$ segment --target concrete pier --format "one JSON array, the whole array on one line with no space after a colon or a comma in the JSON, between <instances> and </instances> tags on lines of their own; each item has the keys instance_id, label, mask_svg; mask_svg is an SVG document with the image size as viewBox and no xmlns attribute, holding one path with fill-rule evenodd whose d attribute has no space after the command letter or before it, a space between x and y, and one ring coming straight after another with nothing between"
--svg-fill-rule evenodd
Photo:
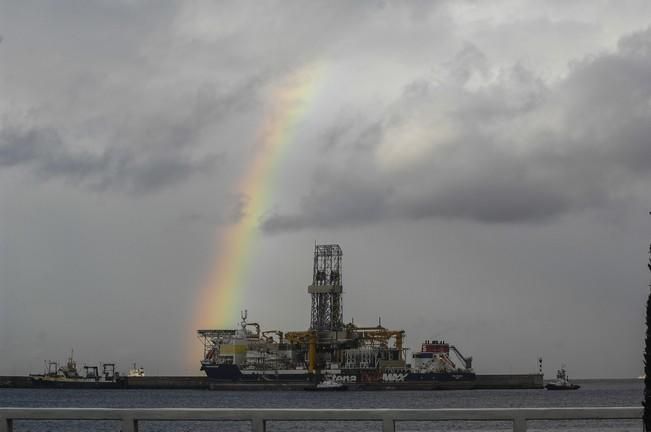
<instances>
[{"instance_id":1,"label":"concrete pier","mask_svg":"<svg viewBox=\"0 0 651 432\"><path fill-rule=\"evenodd\" d=\"M106 389L112 388L145 389L194 389L232 391L260 391L271 390L280 391L303 390L307 383L303 382L241 382L215 381L203 376L164 376L124 377L118 382L97 382L91 381L44 383L34 383L29 376L0 376L0 388L36 388L40 387L59 388ZM520 375L477 375L474 381L407 382L401 383L365 383L347 384L350 390L376 391L389 390L457 390L464 389L468 390L477 389L543 389L543 376L536 374L522 374Z\"/></svg>"}]
</instances>

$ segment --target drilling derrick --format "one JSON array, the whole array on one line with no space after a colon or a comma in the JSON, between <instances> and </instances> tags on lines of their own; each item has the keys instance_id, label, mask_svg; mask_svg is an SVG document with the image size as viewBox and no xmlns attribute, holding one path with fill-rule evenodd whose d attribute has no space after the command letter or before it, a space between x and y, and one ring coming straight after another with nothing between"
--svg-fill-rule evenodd
<instances>
[{"instance_id":1,"label":"drilling derrick","mask_svg":"<svg viewBox=\"0 0 651 432\"><path fill-rule=\"evenodd\" d=\"M311 296L311 322L310 329L319 332L343 330L342 293L342 250L339 245L333 245L315 245L313 272L313 282L308 288L308 292Z\"/></svg>"}]
</instances>

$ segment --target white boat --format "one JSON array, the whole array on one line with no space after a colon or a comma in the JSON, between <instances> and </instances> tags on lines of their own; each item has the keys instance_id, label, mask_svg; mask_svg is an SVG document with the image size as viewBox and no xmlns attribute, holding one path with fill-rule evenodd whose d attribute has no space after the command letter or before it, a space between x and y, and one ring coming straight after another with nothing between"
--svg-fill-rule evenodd
<instances>
[{"instance_id":1,"label":"white boat","mask_svg":"<svg viewBox=\"0 0 651 432\"><path fill-rule=\"evenodd\" d=\"M348 387L340 382L335 381L331 379L325 379L325 380L315 385L316 386L306 387L305 390L314 391L344 391L348 389Z\"/></svg>"}]
</instances>

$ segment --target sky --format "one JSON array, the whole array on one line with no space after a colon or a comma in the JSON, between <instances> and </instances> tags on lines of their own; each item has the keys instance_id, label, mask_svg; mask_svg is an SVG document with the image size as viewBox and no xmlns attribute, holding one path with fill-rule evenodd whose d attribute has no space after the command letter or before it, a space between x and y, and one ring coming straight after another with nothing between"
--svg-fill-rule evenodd
<instances>
[{"instance_id":1,"label":"sky","mask_svg":"<svg viewBox=\"0 0 651 432\"><path fill-rule=\"evenodd\" d=\"M651 2L643 0L509 1L160 1L1 1L0 13L0 375L40 373L44 360L64 360L72 348L79 363L117 362L123 372L135 361L151 375L198 375L201 345L194 334L199 326L236 325L241 309L267 329L300 330L308 327L313 243L339 243L344 251L344 320L406 330L406 344L414 350L424 339L445 339L473 358L476 373L535 373L539 356L548 378L564 363L572 377L636 377L642 373L644 307L651 277L646 268L651 231ZM209 282L234 246L223 239L246 221L250 226L240 263L242 273L225 314L214 318L204 310L218 310ZM253 190L240 187L263 151L275 114L286 120L282 145ZM296 73L318 68L296 109L280 90L297 89Z\"/></svg>"}]
</instances>

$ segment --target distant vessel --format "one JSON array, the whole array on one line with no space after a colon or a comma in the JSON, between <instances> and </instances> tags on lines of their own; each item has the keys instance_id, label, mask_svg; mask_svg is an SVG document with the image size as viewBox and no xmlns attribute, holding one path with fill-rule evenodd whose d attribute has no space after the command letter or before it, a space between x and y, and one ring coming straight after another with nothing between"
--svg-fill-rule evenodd
<instances>
[{"instance_id":1,"label":"distant vessel","mask_svg":"<svg viewBox=\"0 0 651 432\"><path fill-rule=\"evenodd\" d=\"M580 385L570 383L569 378L563 366L562 368L557 371L557 377L555 381L549 383L544 387L548 390L575 390L580 388Z\"/></svg>"},{"instance_id":2,"label":"distant vessel","mask_svg":"<svg viewBox=\"0 0 651 432\"><path fill-rule=\"evenodd\" d=\"M65 365L60 367L58 362L54 361L46 361L45 368L43 374L30 374L32 385L36 387L55 387L86 388L99 387L116 388L123 387L124 379L115 369L115 363L106 363L102 364L102 368L101 375L98 366L83 365L84 374L80 374L74 356L74 351L72 351Z\"/></svg>"}]
</instances>

